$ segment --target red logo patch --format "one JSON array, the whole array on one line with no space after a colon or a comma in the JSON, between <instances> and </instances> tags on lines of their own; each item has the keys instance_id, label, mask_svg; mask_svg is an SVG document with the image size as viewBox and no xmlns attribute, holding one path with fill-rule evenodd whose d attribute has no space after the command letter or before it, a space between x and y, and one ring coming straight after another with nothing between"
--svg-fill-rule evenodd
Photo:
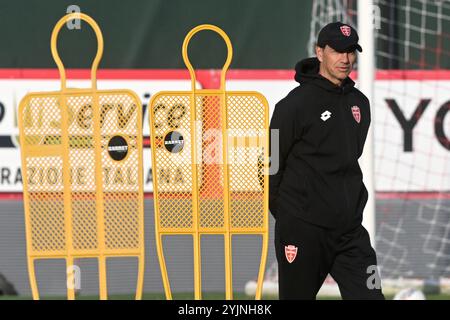
<instances>
[{"instance_id":1,"label":"red logo patch","mask_svg":"<svg viewBox=\"0 0 450 320\"><path fill-rule=\"evenodd\" d=\"M351 34L351 28L349 26L345 25L343 26L341 26L340 29L343 35L349 37Z\"/></svg>"},{"instance_id":2,"label":"red logo patch","mask_svg":"<svg viewBox=\"0 0 450 320\"><path fill-rule=\"evenodd\" d=\"M297 255L298 248L296 246L292 245L287 245L289 246L285 246L285 255L288 262L291 263L294 261Z\"/></svg>"},{"instance_id":3,"label":"red logo patch","mask_svg":"<svg viewBox=\"0 0 450 320\"><path fill-rule=\"evenodd\" d=\"M354 118L357 123L360 123L361 117L361 115L360 110L358 106L354 106L351 108L352 114Z\"/></svg>"}]
</instances>

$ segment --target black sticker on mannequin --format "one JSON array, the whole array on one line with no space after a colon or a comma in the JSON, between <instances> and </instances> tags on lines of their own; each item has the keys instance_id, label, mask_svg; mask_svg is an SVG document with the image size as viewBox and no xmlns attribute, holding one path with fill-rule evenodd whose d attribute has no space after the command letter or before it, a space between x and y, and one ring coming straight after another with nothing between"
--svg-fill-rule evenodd
<instances>
[{"instance_id":1,"label":"black sticker on mannequin","mask_svg":"<svg viewBox=\"0 0 450 320\"><path fill-rule=\"evenodd\" d=\"M172 153L177 153L181 152L184 146L184 139L182 135L177 131L169 131L171 132L167 133L164 139L164 145L166 149L167 150Z\"/></svg>"},{"instance_id":2,"label":"black sticker on mannequin","mask_svg":"<svg viewBox=\"0 0 450 320\"><path fill-rule=\"evenodd\" d=\"M120 161L126 158L128 151L129 147L127 141L121 136L114 136L109 140L107 149L109 154L112 159L116 161Z\"/></svg>"}]
</instances>

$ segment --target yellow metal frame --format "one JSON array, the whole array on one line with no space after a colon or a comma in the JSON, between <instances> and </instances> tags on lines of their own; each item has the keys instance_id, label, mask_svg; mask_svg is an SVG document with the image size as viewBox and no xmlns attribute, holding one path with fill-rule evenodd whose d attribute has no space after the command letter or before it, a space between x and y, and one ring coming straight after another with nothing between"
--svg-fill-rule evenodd
<instances>
[{"instance_id":1,"label":"yellow metal frame","mask_svg":"<svg viewBox=\"0 0 450 320\"><path fill-rule=\"evenodd\" d=\"M39 295L34 262L39 259L65 259L67 267L73 266L75 258L97 258L99 263L99 285L100 299L107 299L106 259L114 257L136 257L138 261L136 299L141 299L142 295L144 274L144 233L142 155L142 110L140 100L136 94L129 90L97 90L96 72L103 53L103 37L100 29L95 21L84 13L72 13L61 18L54 27L51 39L51 52L59 71L61 80L61 91L29 93L22 100L19 107L19 123L23 181L28 268L33 299L39 299ZM95 32L98 43L98 49L91 68L91 88L83 89L66 88L66 71L57 51L57 36L64 24L74 19L81 19L88 23ZM117 120L106 120L111 118L103 108L105 103L115 104L129 105L131 124L123 125L122 131L127 130L129 136L133 137L128 157L132 152L134 161L128 172L135 180L129 183L129 192L107 186L105 179L104 164L111 160L105 160L107 149L104 141L117 130L121 134L115 123L120 121L117 114ZM50 161L60 163L62 172L61 181L54 180L54 187L36 187L31 184L33 177L28 173L29 165L32 161L45 164ZM71 132L74 120L70 110L71 107L91 109L91 113L86 119L92 120L92 132L74 136ZM92 185L91 190L77 192L71 167L80 158L93 175L86 174L83 179ZM40 135L38 141L31 143L33 136L27 123L30 119L32 112L39 113L41 122L51 122ZM67 277L67 296L69 300L75 299L74 276L72 268L67 268ZM81 141L91 141L84 146L86 153L93 153L93 157L82 158L83 149L73 145L77 139ZM133 238L133 242L125 242L125 235ZM53 113L45 113L47 107L53 108ZM125 231L125 226L131 223L133 227ZM115 209L108 202L122 207ZM118 164L117 175L121 169ZM53 144L45 141L52 140ZM81 244L74 244L75 240Z\"/></svg>"},{"instance_id":2,"label":"yellow metal frame","mask_svg":"<svg viewBox=\"0 0 450 320\"><path fill-rule=\"evenodd\" d=\"M163 250L162 241L163 235L177 235L188 234L193 236L194 274L194 285L195 299L202 299L201 284L201 257L200 238L202 234L215 234L224 235L225 275L225 287L226 299L233 299L232 272L232 235L237 234L253 234L262 236L262 250L257 284L256 299L261 298L268 246L268 150L269 110L267 101L264 96L256 92L226 91L225 85L226 73L231 63L233 51L230 40L223 30L213 25L200 25L191 30L187 35L183 43L182 52L184 62L190 73L192 91L170 91L157 93L151 97L149 116L151 135L156 238L157 251L162 274L162 278L167 299L172 299L170 285ZM158 146L162 143L157 141L157 115L158 109L165 108L163 101L184 101L190 105L190 114L189 125L186 121L186 129L190 126L189 140L191 161L190 168L186 167L182 170L192 175L191 193L175 192L169 196L182 197L187 194L191 202L187 205L181 204L177 209L165 209L163 205L168 193L160 183L158 176L159 165L163 160L158 159ZM243 193L245 199L259 203L258 209L251 212L250 216L246 216L249 220L254 219L260 221L254 225L249 225L233 222L245 206L239 208L238 197L238 192L233 192L230 183L236 185L236 179L230 181L230 177L240 177L234 170L228 161L230 148L228 133L231 121L227 118L240 112L239 106L246 106L243 101L249 100L253 101L249 108L259 114L259 122L255 120L256 125L264 132L263 137L256 145L263 150L262 173L262 188L257 192ZM204 200L200 194L206 178L199 171L199 164L204 165L203 159L198 159L198 155L202 152L198 150L198 141L203 145L203 134L199 138L197 129L199 100L200 100L200 111L204 110L204 104L220 105L220 125L222 141L222 166L219 166L220 176L215 175L216 180L222 177L223 189L210 191L221 198L219 207L223 209L223 225L211 227L204 227L201 204ZM218 33L224 40L228 50L227 58L221 72L220 88L215 90L196 90L196 78L194 69L188 58L188 46L190 41L195 34L204 30L209 30ZM168 217L166 210L170 211L168 215L176 215L181 211L192 211L192 219L184 226L170 226L162 220ZM211 209L210 215L217 215L217 209ZM250 137L246 137L246 147L252 146L248 142ZM215 116L207 113L204 117ZM184 218L190 219L188 213ZM234 98L238 102L233 105Z\"/></svg>"}]
</instances>

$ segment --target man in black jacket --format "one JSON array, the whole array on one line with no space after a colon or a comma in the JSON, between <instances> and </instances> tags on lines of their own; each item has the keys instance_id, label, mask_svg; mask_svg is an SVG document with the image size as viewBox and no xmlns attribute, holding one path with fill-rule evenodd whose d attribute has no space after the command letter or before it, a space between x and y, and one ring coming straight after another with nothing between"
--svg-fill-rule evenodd
<instances>
[{"instance_id":1,"label":"man in black jacket","mask_svg":"<svg viewBox=\"0 0 450 320\"><path fill-rule=\"evenodd\" d=\"M327 275L331 274L338 284L343 299L384 299L376 270L376 254L370 243L369 235L362 225L362 214L369 195L363 183L358 160L362 153L370 122L370 108L368 99L354 87L354 82L348 77L356 58L356 50L362 52L356 31L350 26L338 22L327 25L320 31L316 48L316 58L310 58L300 61L296 66L295 80L301 84L276 105L270 124L271 130L278 130L278 173L270 177L270 211L276 219L275 232L275 246L279 272L279 299L314 299ZM272 153L272 163L276 158Z\"/></svg>"}]
</instances>

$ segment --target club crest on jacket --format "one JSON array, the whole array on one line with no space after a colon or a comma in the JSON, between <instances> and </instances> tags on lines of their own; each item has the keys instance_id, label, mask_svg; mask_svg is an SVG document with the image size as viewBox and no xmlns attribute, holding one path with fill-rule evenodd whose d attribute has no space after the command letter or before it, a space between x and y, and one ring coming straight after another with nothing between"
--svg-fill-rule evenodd
<instances>
[{"instance_id":1,"label":"club crest on jacket","mask_svg":"<svg viewBox=\"0 0 450 320\"><path fill-rule=\"evenodd\" d=\"M287 245L289 246L285 246L285 255L288 262L291 263L294 261L297 255L298 249L296 246L292 245Z\"/></svg>"},{"instance_id":2,"label":"club crest on jacket","mask_svg":"<svg viewBox=\"0 0 450 320\"><path fill-rule=\"evenodd\" d=\"M354 118L357 123L360 123L361 117L360 108L358 106L354 106L351 108L352 114Z\"/></svg>"}]
</instances>

